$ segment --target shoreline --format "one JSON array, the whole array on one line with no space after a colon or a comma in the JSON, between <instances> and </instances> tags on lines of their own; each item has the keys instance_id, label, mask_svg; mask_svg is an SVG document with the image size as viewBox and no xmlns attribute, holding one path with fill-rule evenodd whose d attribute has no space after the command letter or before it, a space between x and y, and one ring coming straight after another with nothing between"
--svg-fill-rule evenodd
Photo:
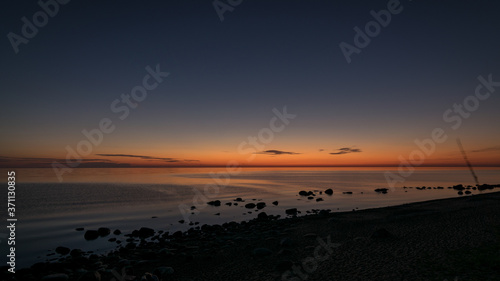
<instances>
[{"instance_id":1,"label":"shoreline","mask_svg":"<svg viewBox=\"0 0 500 281\"><path fill-rule=\"evenodd\" d=\"M115 273L126 273L140 278L146 272L154 273L164 280L306 280L384 280L453 280L457 277L461 280L491 280L498 272L488 266L488 260L478 264L465 260L456 264L449 261L472 255L473 262L477 255L485 252L484 247L495 252L497 259L500 253L500 191L483 194L454 198L436 199L393 206L332 213L325 211L304 216L278 219L273 216L260 215L257 219L240 223L233 222L220 225L202 225L199 230L169 233L144 228L127 235L129 242L118 250L102 256L74 250L61 256L60 261L51 263L38 263L28 268L18 270L15 276L24 280L39 280L43 277L57 274L69 280L111 280ZM91 275L99 275L101 279L80 279Z\"/></svg>"}]
</instances>

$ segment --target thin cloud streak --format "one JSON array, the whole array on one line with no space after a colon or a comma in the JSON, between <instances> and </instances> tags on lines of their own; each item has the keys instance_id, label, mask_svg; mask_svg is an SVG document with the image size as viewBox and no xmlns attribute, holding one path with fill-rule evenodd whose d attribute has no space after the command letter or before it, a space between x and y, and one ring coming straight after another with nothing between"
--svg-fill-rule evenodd
<instances>
[{"instance_id":1,"label":"thin cloud streak","mask_svg":"<svg viewBox=\"0 0 500 281\"><path fill-rule=\"evenodd\" d=\"M125 157L138 158L146 160L158 160L170 163L185 162L195 162L200 160L194 160L184 159L182 160L174 158L154 157L142 155L122 154L95 154L99 156L110 157Z\"/></svg>"},{"instance_id":2,"label":"thin cloud streak","mask_svg":"<svg viewBox=\"0 0 500 281\"><path fill-rule=\"evenodd\" d=\"M290 152L278 150L265 150L267 151L256 152L253 154L263 154L276 156L277 155L297 155L302 153Z\"/></svg>"},{"instance_id":3,"label":"thin cloud streak","mask_svg":"<svg viewBox=\"0 0 500 281\"><path fill-rule=\"evenodd\" d=\"M496 146L492 147L486 148L475 150L471 151L473 152L489 152L500 151L500 146Z\"/></svg>"},{"instance_id":4,"label":"thin cloud streak","mask_svg":"<svg viewBox=\"0 0 500 281\"><path fill-rule=\"evenodd\" d=\"M351 153L358 153L363 151L360 149L354 148L342 147L344 148L339 148L337 152L333 152L328 154L335 155L341 155Z\"/></svg>"}]
</instances>

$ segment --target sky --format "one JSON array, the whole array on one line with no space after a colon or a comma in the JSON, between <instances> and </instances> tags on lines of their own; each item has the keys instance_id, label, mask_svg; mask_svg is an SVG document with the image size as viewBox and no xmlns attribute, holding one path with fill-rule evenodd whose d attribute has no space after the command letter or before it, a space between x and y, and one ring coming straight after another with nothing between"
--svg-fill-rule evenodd
<instances>
[{"instance_id":1,"label":"sky","mask_svg":"<svg viewBox=\"0 0 500 281\"><path fill-rule=\"evenodd\" d=\"M0 167L137 167L193 166L396 166L407 163L417 166L464 166L465 162L456 141L460 139L471 163L476 166L500 166L500 32L500 3L496 1L301 1L83 1L7 1L1 11L0 72L0 91L2 98L0 152Z\"/></svg>"}]
</instances>

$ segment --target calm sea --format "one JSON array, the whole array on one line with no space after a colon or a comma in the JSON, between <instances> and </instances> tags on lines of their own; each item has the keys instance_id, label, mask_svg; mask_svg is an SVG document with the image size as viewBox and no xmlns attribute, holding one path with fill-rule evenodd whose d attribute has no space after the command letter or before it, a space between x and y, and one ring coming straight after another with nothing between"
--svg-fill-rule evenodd
<instances>
[{"instance_id":1,"label":"calm sea","mask_svg":"<svg viewBox=\"0 0 500 281\"><path fill-rule=\"evenodd\" d=\"M59 257L52 251L58 246L101 252L116 249L117 243L107 241L111 236L123 241L125 237L112 235L92 241L85 241L82 230L77 232L74 228L96 229L100 227L106 227L128 233L143 226L172 232L193 227L187 223L210 224L248 220L256 217L259 211L243 207L248 203L266 202L266 207L260 211L269 214L285 216L285 208L296 208L304 214L313 209L330 209L335 212L387 206L433 199L455 197L459 196L456 191L446 187L458 184L475 185L474 181L468 169L456 168L420 168L393 189L389 187L384 174L388 171L398 173L392 168L244 168L238 173L227 174L225 168L161 168L89 169L81 168L64 175L64 182L59 182L51 169L16 169L16 244L17 268L29 266L38 261L53 260ZM500 168L483 168L476 170L480 183L500 184ZM334 195L317 195L313 201L298 195L299 190L322 190L333 188ZM4 240L7 232L4 226L0 237L1 253L7 253L7 246ZM441 186L445 189L433 189L419 190L402 186L411 187L423 186L432 187ZM390 188L387 194L379 194L373 191L377 188ZM220 200L222 204L218 207L205 204L211 200ZM3 203L7 201L7 185L0 196ZM242 198L245 202L234 205L236 197ZM2 211L2 221L6 224L6 212ZM1 169L6 182L7 170ZM278 206L273 205L272 201L279 201ZM315 202L319 196L323 201ZM471 190L473 195L480 191ZM197 208L191 211L191 205Z\"/></svg>"}]
</instances>

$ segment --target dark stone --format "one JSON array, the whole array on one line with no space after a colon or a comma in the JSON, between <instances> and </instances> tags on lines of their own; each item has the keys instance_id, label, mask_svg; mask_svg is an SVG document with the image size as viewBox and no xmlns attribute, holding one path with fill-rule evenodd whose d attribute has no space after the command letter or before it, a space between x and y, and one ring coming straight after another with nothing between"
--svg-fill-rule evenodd
<instances>
[{"instance_id":1,"label":"dark stone","mask_svg":"<svg viewBox=\"0 0 500 281\"><path fill-rule=\"evenodd\" d=\"M311 196L306 198L309 200L311 200L315 198Z\"/></svg>"},{"instance_id":2,"label":"dark stone","mask_svg":"<svg viewBox=\"0 0 500 281\"><path fill-rule=\"evenodd\" d=\"M138 236L142 238L147 238L153 236L154 236L155 231L153 229L145 227L143 227L139 229Z\"/></svg>"},{"instance_id":3,"label":"dark stone","mask_svg":"<svg viewBox=\"0 0 500 281\"><path fill-rule=\"evenodd\" d=\"M210 201L206 203L209 205L215 206L219 206L221 205L221 201L220 200L216 200L214 201Z\"/></svg>"},{"instance_id":4,"label":"dark stone","mask_svg":"<svg viewBox=\"0 0 500 281\"><path fill-rule=\"evenodd\" d=\"M287 215L295 215L297 214L297 210L296 208L293 208L289 209L285 210L285 211Z\"/></svg>"},{"instance_id":5,"label":"dark stone","mask_svg":"<svg viewBox=\"0 0 500 281\"><path fill-rule=\"evenodd\" d=\"M257 209L261 209L265 207L266 207L266 203L264 202L260 202L256 204L257 208Z\"/></svg>"},{"instance_id":6,"label":"dark stone","mask_svg":"<svg viewBox=\"0 0 500 281\"><path fill-rule=\"evenodd\" d=\"M113 237L113 238L108 239L109 242L115 242L117 239Z\"/></svg>"},{"instance_id":7,"label":"dark stone","mask_svg":"<svg viewBox=\"0 0 500 281\"><path fill-rule=\"evenodd\" d=\"M268 219L268 215L264 212L262 212L258 214L257 218L263 220Z\"/></svg>"},{"instance_id":8,"label":"dark stone","mask_svg":"<svg viewBox=\"0 0 500 281\"><path fill-rule=\"evenodd\" d=\"M115 235L120 235L121 233L122 232L118 229L117 229L112 233Z\"/></svg>"},{"instance_id":9,"label":"dark stone","mask_svg":"<svg viewBox=\"0 0 500 281\"><path fill-rule=\"evenodd\" d=\"M251 209L256 207L256 204L252 203L249 203L245 205L245 207Z\"/></svg>"},{"instance_id":10,"label":"dark stone","mask_svg":"<svg viewBox=\"0 0 500 281\"><path fill-rule=\"evenodd\" d=\"M186 221L184 220L179 220L178 222L182 224Z\"/></svg>"},{"instance_id":11,"label":"dark stone","mask_svg":"<svg viewBox=\"0 0 500 281\"><path fill-rule=\"evenodd\" d=\"M94 230L87 230L84 235L84 238L87 240L94 240L98 238L99 236L99 235L98 231Z\"/></svg>"},{"instance_id":12,"label":"dark stone","mask_svg":"<svg viewBox=\"0 0 500 281\"><path fill-rule=\"evenodd\" d=\"M326 191L325 189L325 194L330 195L334 194L333 193L333 190L331 189L327 189Z\"/></svg>"},{"instance_id":13,"label":"dark stone","mask_svg":"<svg viewBox=\"0 0 500 281\"><path fill-rule=\"evenodd\" d=\"M472 192L468 190L464 192L466 193L464 194L471 194Z\"/></svg>"},{"instance_id":14,"label":"dark stone","mask_svg":"<svg viewBox=\"0 0 500 281\"><path fill-rule=\"evenodd\" d=\"M77 231L82 231L85 229L83 227L79 227L79 228L74 229Z\"/></svg>"},{"instance_id":15,"label":"dark stone","mask_svg":"<svg viewBox=\"0 0 500 281\"><path fill-rule=\"evenodd\" d=\"M387 193L388 189L386 188L379 188L374 190L376 191L374 192L383 193L385 193L383 194Z\"/></svg>"},{"instance_id":16,"label":"dark stone","mask_svg":"<svg viewBox=\"0 0 500 281\"><path fill-rule=\"evenodd\" d=\"M56 248L55 251L57 253L61 255L68 255L66 254L70 253L70 249L66 247L64 247L60 246Z\"/></svg>"},{"instance_id":17,"label":"dark stone","mask_svg":"<svg viewBox=\"0 0 500 281\"><path fill-rule=\"evenodd\" d=\"M242 198L236 198L235 201L239 202L243 202Z\"/></svg>"},{"instance_id":18,"label":"dark stone","mask_svg":"<svg viewBox=\"0 0 500 281\"><path fill-rule=\"evenodd\" d=\"M321 198L317 198L316 201L317 202L323 201L323 199Z\"/></svg>"},{"instance_id":19,"label":"dark stone","mask_svg":"<svg viewBox=\"0 0 500 281\"><path fill-rule=\"evenodd\" d=\"M273 205L278 206L279 202L277 201L272 202Z\"/></svg>"},{"instance_id":20,"label":"dark stone","mask_svg":"<svg viewBox=\"0 0 500 281\"><path fill-rule=\"evenodd\" d=\"M319 211L319 215L324 216L328 215L331 211L330 209L325 209L327 210L321 210Z\"/></svg>"},{"instance_id":21,"label":"dark stone","mask_svg":"<svg viewBox=\"0 0 500 281\"><path fill-rule=\"evenodd\" d=\"M343 192L343 194L354 194L351 192Z\"/></svg>"},{"instance_id":22,"label":"dark stone","mask_svg":"<svg viewBox=\"0 0 500 281\"><path fill-rule=\"evenodd\" d=\"M229 202L225 203L225 205L230 206L232 206L232 202Z\"/></svg>"},{"instance_id":23,"label":"dark stone","mask_svg":"<svg viewBox=\"0 0 500 281\"><path fill-rule=\"evenodd\" d=\"M460 191L459 190L458 195L463 195L463 193L464 192Z\"/></svg>"},{"instance_id":24,"label":"dark stone","mask_svg":"<svg viewBox=\"0 0 500 281\"><path fill-rule=\"evenodd\" d=\"M184 235L183 234L181 231L177 231L171 235L175 238L180 238Z\"/></svg>"},{"instance_id":25,"label":"dark stone","mask_svg":"<svg viewBox=\"0 0 500 281\"><path fill-rule=\"evenodd\" d=\"M307 192L303 190L299 192L299 195L304 196L308 196L308 192Z\"/></svg>"},{"instance_id":26,"label":"dark stone","mask_svg":"<svg viewBox=\"0 0 500 281\"><path fill-rule=\"evenodd\" d=\"M104 237L110 234L110 229L108 228L102 227L97 230L97 231L99 235L99 236Z\"/></svg>"},{"instance_id":27,"label":"dark stone","mask_svg":"<svg viewBox=\"0 0 500 281\"><path fill-rule=\"evenodd\" d=\"M74 258L82 256L83 252L81 249L74 249L70 251L70 255Z\"/></svg>"}]
</instances>

